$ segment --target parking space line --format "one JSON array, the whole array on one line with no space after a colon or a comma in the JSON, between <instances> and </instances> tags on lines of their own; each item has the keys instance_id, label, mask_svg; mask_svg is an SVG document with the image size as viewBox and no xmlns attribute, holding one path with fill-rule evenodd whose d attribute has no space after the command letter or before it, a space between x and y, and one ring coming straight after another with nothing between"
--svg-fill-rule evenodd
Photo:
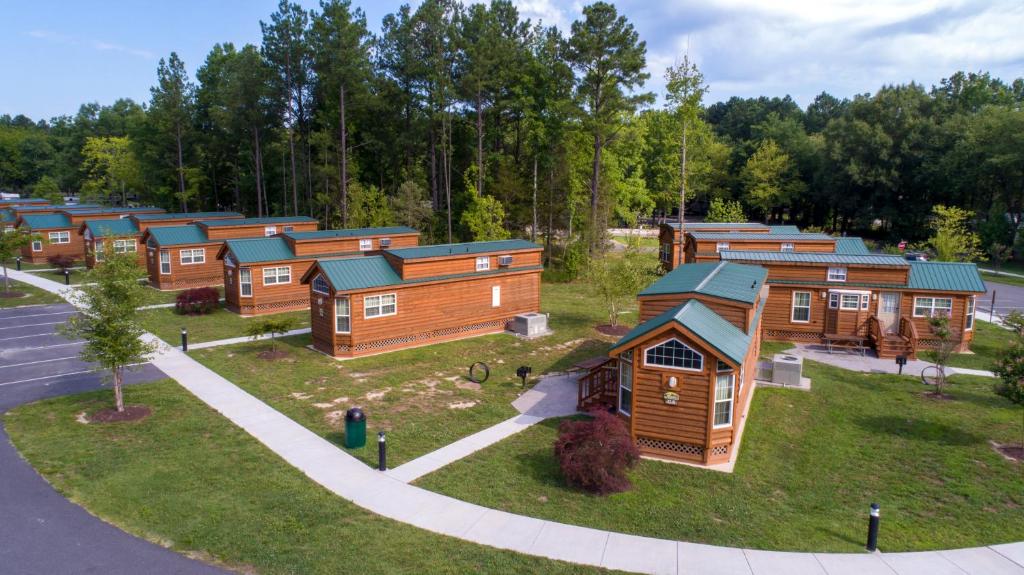
<instances>
[{"instance_id":1,"label":"parking space line","mask_svg":"<svg viewBox=\"0 0 1024 575\"><path fill-rule=\"evenodd\" d=\"M76 310L72 310L68 311L47 313L10 316L0 316L0 321L6 320L23 319L21 318L34 317L56 315L61 315L74 314L79 312Z\"/></svg>"},{"instance_id":2,"label":"parking space line","mask_svg":"<svg viewBox=\"0 0 1024 575\"><path fill-rule=\"evenodd\" d=\"M105 370L102 368L95 368L91 369L51 375L15 381L0 383L0 387L18 384L57 378L68 376L85 374L103 371ZM136 367L150 362L145 362L143 363L139 363L131 364L124 367Z\"/></svg>"},{"instance_id":3,"label":"parking space line","mask_svg":"<svg viewBox=\"0 0 1024 575\"><path fill-rule=\"evenodd\" d=\"M40 350L77 345L85 343L84 341L76 341L72 342L66 343L46 346L41 346L26 348L17 348L21 351L31 351Z\"/></svg>"},{"instance_id":4,"label":"parking space line","mask_svg":"<svg viewBox=\"0 0 1024 575\"><path fill-rule=\"evenodd\" d=\"M0 330L19 329L29 327L39 326L52 325L64 324L66 322L50 322L46 323L30 324L14 326L6 327L0 327Z\"/></svg>"},{"instance_id":5,"label":"parking space line","mask_svg":"<svg viewBox=\"0 0 1024 575\"><path fill-rule=\"evenodd\" d=\"M0 342L22 339L38 337L59 336L59 334L52 332L46 332L44 333L27 335L23 336L19 336L7 338L0 338Z\"/></svg>"},{"instance_id":6,"label":"parking space line","mask_svg":"<svg viewBox=\"0 0 1024 575\"><path fill-rule=\"evenodd\" d=\"M80 356L73 356L65 357L34 361L8 365L0 365L0 369L10 368L31 365L61 361L71 359L75 359Z\"/></svg>"}]
</instances>

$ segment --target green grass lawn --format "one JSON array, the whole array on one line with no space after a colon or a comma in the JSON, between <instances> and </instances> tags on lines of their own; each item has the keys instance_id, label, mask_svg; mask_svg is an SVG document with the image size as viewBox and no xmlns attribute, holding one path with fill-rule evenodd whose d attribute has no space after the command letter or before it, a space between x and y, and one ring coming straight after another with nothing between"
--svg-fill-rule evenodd
<instances>
[{"instance_id":1,"label":"green grass lawn","mask_svg":"<svg viewBox=\"0 0 1024 575\"><path fill-rule=\"evenodd\" d=\"M998 268L1001 271L1019 274L1024 274L1024 262L1012 261L1006 261ZM985 262L980 262L977 264L980 268L992 270L996 269L992 262L987 261Z\"/></svg>"},{"instance_id":2,"label":"green grass lawn","mask_svg":"<svg viewBox=\"0 0 1024 575\"><path fill-rule=\"evenodd\" d=\"M939 401L922 397L922 385L910 377L856 374L808 361L805 372L813 381L812 392L767 388L757 389L735 471L730 474L644 459L631 474L634 490L600 499L566 487L551 452L558 422L548 421L418 480L420 486L482 505L551 520L656 537L762 549L855 552L863 549L869 503L878 502L882 510L880 548L884 551L953 548L1024 540L1024 472L1021 464L1008 461L995 452L987 441L1021 441L1021 410L991 392L991 379L957 376L949 391L956 399Z\"/></svg>"},{"instance_id":3,"label":"green grass lawn","mask_svg":"<svg viewBox=\"0 0 1024 575\"><path fill-rule=\"evenodd\" d=\"M206 315L191 316L177 314L173 308L163 308L140 311L139 316L143 328L175 346L180 343L180 330L184 327L188 329L190 343L196 343L245 336L245 330L255 319L240 316L221 307L213 313ZM310 313L308 309L272 315L274 317L289 317L295 320L295 329L310 326Z\"/></svg>"},{"instance_id":4,"label":"green grass lawn","mask_svg":"<svg viewBox=\"0 0 1024 575\"><path fill-rule=\"evenodd\" d=\"M40 272L34 272L36 276L50 280L65 285L65 277L63 273L59 271L42 271ZM78 285L82 283L88 271L84 268L80 269L72 269L70 275L70 285Z\"/></svg>"},{"instance_id":5,"label":"green grass lawn","mask_svg":"<svg viewBox=\"0 0 1024 575\"><path fill-rule=\"evenodd\" d=\"M581 284L546 284L542 284L542 311L550 312L553 335L526 342L506 334L490 335L351 360L339 361L308 349L310 336L283 338L279 346L290 354L284 360L268 361L256 356L270 344L257 342L192 351L191 356L315 432L340 445L343 441L343 414L351 406L362 406L368 415L368 432L372 435L381 430L388 431L389 463L396 466L517 414L510 404L522 390L514 372L519 365L531 365L535 377L544 373L565 370L578 361L604 353L614 339L601 336L592 326L607 320ZM481 360L491 367L490 379L479 388L464 378L470 365ZM375 445L350 451L371 465L378 461ZM622 317L625 323L636 323L635 311Z\"/></svg>"},{"instance_id":6,"label":"green grass lawn","mask_svg":"<svg viewBox=\"0 0 1024 575\"><path fill-rule=\"evenodd\" d=\"M1024 286L1024 278L1017 277L999 274L1000 275L982 272L981 275L984 280L987 281L1004 284L1019 286Z\"/></svg>"},{"instance_id":7,"label":"green grass lawn","mask_svg":"<svg viewBox=\"0 0 1024 575\"><path fill-rule=\"evenodd\" d=\"M39 263L31 263L24 260L21 265L21 271L29 271L45 269L53 269L56 267L51 264L47 262ZM77 267L80 266L84 266L84 261L76 261L74 265ZM10 266L13 268L15 266Z\"/></svg>"},{"instance_id":8,"label":"green grass lawn","mask_svg":"<svg viewBox=\"0 0 1024 575\"><path fill-rule=\"evenodd\" d=\"M631 239L637 242L638 247L643 248L659 248L659 238L655 237L638 236L634 236L631 238L628 236L613 236L613 239L625 245L629 245Z\"/></svg>"},{"instance_id":9,"label":"green grass lawn","mask_svg":"<svg viewBox=\"0 0 1024 575\"><path fill-rule=\"evenodd\" d=\"M976 321L974 337L970 347L973 353L967 354L953 354L949 362L949 366L986 370L992 370L1002 350L1006 349L1013 341L1013 335L1011 331L1003 329L991 323L982 321ZM936 355L931 351L926 351L918 354L921 360L934 361Z\"/></svg>"},{"instance_id":10,"label":"green grass lawn","mask_svg":"<svg viewBox=\"0 0 1024 575\"><path fill-rule=\"evenodd\" d=\"M110 406L110 390L55 399L14 409L5 416L6 429L22 454L62 494L99 517L127 531L183 553L224 565L243 573L288 574L381 573L594 573L598 570L501 551L434 534L374 515L326 491L171 381L127 388L127 402L148 405L155 411L150 418L134 423L82 424L76 421L77 414Z\"/></svg>"},{"instance_id":11,"label":"green grass lawn","mask_svg":"<svg viewBox=\"0 0 1024 575\"><path fill-rule=\"evenodd\" d=\"M10 290L13 292L20 292L26 295L22 297L0 297L0 308L9 308L30 305L44 304L63 303L63 299L56 295L28 284L10 280ZM0 289L2 289L2 284L0 284Z\"/></svg>"}]
</instances>

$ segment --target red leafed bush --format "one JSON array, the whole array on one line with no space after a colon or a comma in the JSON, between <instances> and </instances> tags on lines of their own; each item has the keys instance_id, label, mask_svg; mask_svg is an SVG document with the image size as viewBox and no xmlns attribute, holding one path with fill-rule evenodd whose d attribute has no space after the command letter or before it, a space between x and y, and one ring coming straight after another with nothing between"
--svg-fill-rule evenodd
<instances>
[{"instance_id":1,"label":"red leafed bush","mask_svg":"<svg viewBox=\"0 0 1024 575\"><path fill-rule=\"evenodd\" d=\"M208 287L202 287L185 290L179 294L176 299L175 309L179 314L198 315L209 314L218 308L220 296L219 292L216 288Z\"/></svg>"},{"instance_id":2,"label":"red leafed bush","mask_svg":"<svg viewBox=\"0 0 1024 575\"><path fill-rule=\"evenodd\" d=\"M63 271L74 266L76 261L73 257L66 255L52 255L47 258L47 262L51 265Z\"/></svg>"},{"instance_id":3,"label":"red leafed bush","mask_svg":"<svg viewBox=\"0 0 1024 575\"><path fill-rule=\"evenodd\" d=\"M626 475L626 470L633 468L639 460L639 453L624 423L616 416L602 410L592 412L593 419L583 420L565 420L559 426L559 436L553 448L566 482L570 485L595 494L604 495L628 490L632 487Z\"/></svg>"}]
</instances>

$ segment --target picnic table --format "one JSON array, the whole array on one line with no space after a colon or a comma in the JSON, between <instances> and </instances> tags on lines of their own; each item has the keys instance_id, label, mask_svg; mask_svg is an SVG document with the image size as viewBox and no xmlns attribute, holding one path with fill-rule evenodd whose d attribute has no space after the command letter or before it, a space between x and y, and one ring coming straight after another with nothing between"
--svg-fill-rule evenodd
<instances>
[{"instance_id":1,"label":"picnic table","mask_svg":"<svg viewBox=\"0 0 1024 575\"><path fill-rule=\"evenodd\" d=\"M866 349L865 342L867 338L857 335L823 334L829 355L833 353L833 348L837 346L850 347L860 352L862 356L866 356Z\"/></svg>"}]
</instances>

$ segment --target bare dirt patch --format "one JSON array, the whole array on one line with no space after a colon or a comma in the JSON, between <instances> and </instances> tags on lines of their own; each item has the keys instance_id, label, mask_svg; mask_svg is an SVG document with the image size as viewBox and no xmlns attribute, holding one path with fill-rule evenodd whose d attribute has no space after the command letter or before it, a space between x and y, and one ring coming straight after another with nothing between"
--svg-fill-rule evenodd
<instances>
[{"instance_id":1,"label":"bare dirt patch","mask_svg":"<svg viewBox=\"0 0 1024 575\"><path fill-rule=\"evenodd\" d=\"M9 291L7 292L0 292L0 298L10 298L10 299L26 297L27 295L26 293L18 291Z\"/></svg>"},{"instance_id":2,"label":"bare dirt patch","mask_svg":"<svg viewBox=\"0 0 1024 575\"><path fill-rule=\"evenodd\" d=\"M1010 460L1020 462L1024 462L1024 445L1018 444L1002 444L992 441L994 442L990 442L994 449L1004 457Z\"/></svg>"},{"instance_id":3,"label":"bare dirt patch","mask_svg":"<svg viewBox=\"0 0 1024 575\"><path fill-rule=\"evenodd\" d=\"M475 406L478 402L474 400L467 401L460 401L447 404L449 409L458 410L467 409Z\"/></svg>"},{"instance_id":4,"label":"bare dirt patch","mask_svg":"<svg viewBox=\"0 0 1024 575\"><path fill-rule=\"evenodd\" d=\"M598 332L604 335L620 337L629 332L631 328L627 326L619 325L601 324L594 327Z\"/></svg>"},{"instance_id":5,"label":"bare dirt patch","mask_svg":"<svg viewBox=\"0 0 1024 575\"><path fill-rule=\"evenodd\" d=\"M955 399L953 395L931 391L929 391L921 394L925 399L929 399L939 401L951 401Z\"/></svg>"},{"instance_id":6,"label":"bare dirt patch","mask_svg":"<svg viewBox=\"0 0 1024 575\"><path fill-rule=\"evenodd\" d=\"M280 360L289 357L289 353L285 351L281 350L274 351L272 350L267 350L260 352L256 355L261 359L272 361Z\"/></svg>"},{"instance_id":7,"label":"bare dirt patch","mask_svg":"<svg viewBox=\"0 0 1024 575\"><path fill-rule=\"evenodd\" d=\"M76 421L79 423L84 424L88 424L90 423L89 419L87 415L87 412L84 411L79 413L76 417Z\"/></svg>"},{"instance_id":8,"label":"bare dirt patch","mask_svg":"<svg viewBox=\"0 0 1024 575\"><path fill-rule=\"evenodd\" d=\"M124 422L141 420L151 415L153 411L148 406L140 405L130 405L125 407L125 411L119 412L116 409L110 408L100 410L87 417L89 422L102 423Z\"/></svg>"}]
</instances>

